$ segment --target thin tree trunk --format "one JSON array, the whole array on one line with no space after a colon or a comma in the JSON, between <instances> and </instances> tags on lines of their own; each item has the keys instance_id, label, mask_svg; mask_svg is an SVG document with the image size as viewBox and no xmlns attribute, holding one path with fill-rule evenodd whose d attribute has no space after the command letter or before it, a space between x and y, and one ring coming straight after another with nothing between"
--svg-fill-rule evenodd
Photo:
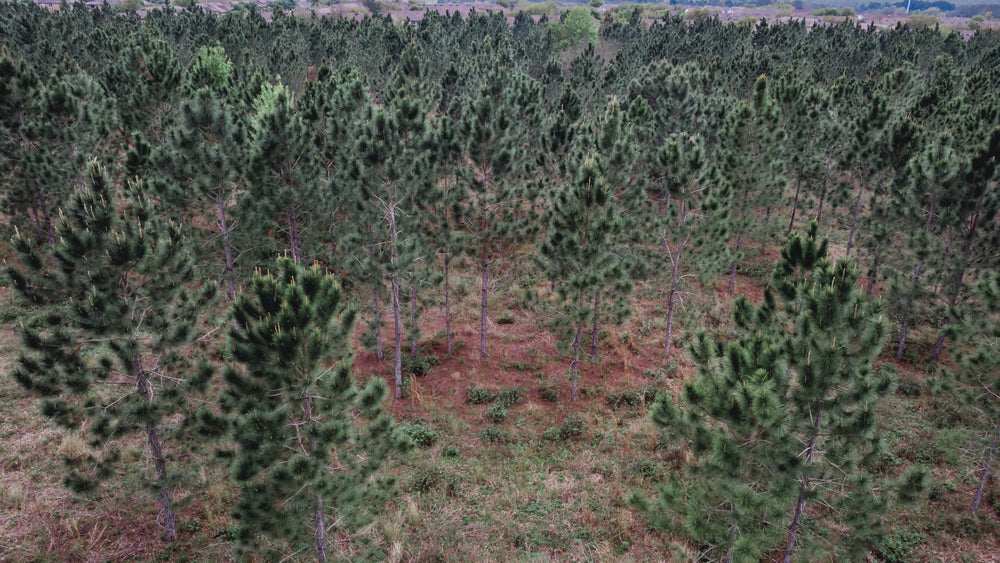
<instances>
[{"instance_id":1,"label":"thin tree trunk","mask_svg":"<svg viewBox=\"0 0 1000 563\"><path fill-rule=\"evenodd\" d=\"M965 243L962 252L962 262L958 272L957 272L951 296L948 303L950 309L957 305L964 279L968 266L971 248L978 225L979 214L975 213L972 218L968 231L966 232ZM937 362L942 351L945 339L945 335L944 330L950 322L950 317L947 313L942 321L941 330L936 343L932 356L932 361Z\"/></svg>"},{"instance_id":2,"label":"thin tree trunk","mask_svg":"<svg viewBox=\"0 0 1000 563\"><path fill-rule=\"evenodd\" d=\"M381 361L384 360L384 352L381 334L381 324L382 317L378 303L378 280L372 278L372 307L373 313L372 322L374 326L374 332L376 348L376 358ZM372 251L370 246L366 248L366 254L369 261L372 259Z\"/></svg>"},{"instance_id":3,"label":"thin tree trunk","mask_svg":"<svg viewBox=\"0 0 1000 563\"><path fill-rule=\"evenodd\" d=\"M816 218L817 224L821 221L824 203L827 193L827 189L829 178L829 173L831 165L831 157L828 155L827 163L824 174L823 179Z\"/></svg>"},{"instance_id":4,"label":"thin tree trunk","mask_svg":"<svg viewBox=\"0 0 1000 563\"><path fill-rule=\"evenodd\" d=\"M908 332L909 313L904 313L904 315L901 324L901 333L896 355L896 361L898 362L902 361Z\"/></svg>"},{"instance_id":5,"label":"thin tree trunk","mask_svg":"<svg viewBox=\"0 0 1000 563\"><path fill-rule=\"evenodd\" d=\"M971 512L973 516L977 516L979 508L983 495L985 486L989 476L992 460L996 452L998 444L998 437L1000 434L994 434L983 466L981 470L980 482L977 488L971 508Z\"/></svg>"},{"instance_id":6,"label":"thin tree trunk","mask_svg":"<svg viewBox=\"0 0 1000 563\"><path fill-rule=\"evenodd\" d=\"M600 288L595 291L594 308L594 322L591 347L590 352L590 356L595 357L597 353L599 340L600 303L601 291Z\"/></svg>"},{"instance_id":7,"label":"thin tree trunk","mask_svg":"<svg viewBox=\"0 0 1000 563\"><path fill-rule=\"evenodd\" d=\"M848 242L847 243L845 252L846 256L850 256L857 224L857 219L863 192L863 183L862 181L858 188L858 195L853 209L852 218Z\"/></svg>"},{"instance_id":8,"label":"thin tree trunk","mask_svg":"<svg viewBox=\"0 0 1000 563\"><path fill-rule=\"evenodd\" d=\"M444 265L444 288L446 323L446 342L447 356L451 357L453 352L452 347L451 319L450 312L450 289L448 276L449 274L450 257L446 255Z\"/></svg>"},{"instance_id":9,"label":"thin tree trunk","mask_svg":"<svg viewBox=\"0 0 1000 563\"><path fill-rule=\"evenodd\" d=\"M384 352L381 335L381 316L378 304L378 299L377 282L373 281L372 297L373 301L373 322L375 325L376 355L378 360L384 360Z\"/></svg>"},{"instance_id":10,"label":"thin tree trunk","mask_svg":"<svg viewBox=\"0 0 1000 563\"><path fill-rule=\"evenodd\" d=\"M396 267L398 260L396 245L397 241L397 236L394 212L394 208L391 204L388 209L390 236L390 256L393 272L391 279L391 284L394 332L394 367L395 399L402 399L402 375L401 354L402 332L398 276L396 272Z\"/></svg>"},{"instance_id":11,"label":"thin tree trunk","mask_svg":"<svg viewBox=\"0 0 1000 563\"><path fill-rule=\"evenodd\" d=\"M764 232L761 239L760 244L760 248L759 252L760 256L764 256L766 249L766 244L768 236L768 228L770 221L770 216L773 209L769 206L766 210L766 214L764 224Z\"/></svg>"},{"instance_id":12,"label":"thin tree trunk","mask_svg":"<svg viewBox=\"0 0 1000 563\"><path fill-rule=\"evenodd\" d=\"M323 509L323 496L317 493L315 496L316 505L315 520L315 530L317 541L316 550L317 548L317 558L320 563L326 563L327 559L327 550L328 544L326 534L325 519Z\"/></svg>"},{"instance_id":13,"label":"thin tree trunk","mask_svg":"<svg viewBox=\"0 0 1000 563\"><path fill-rule=\"evenodd\" d=\"M670 288L668 295L668 301L667 322L665 344L665 357L670 359L672 339L672 329L675 311L675 307L677 290L677 282L679 275L679 264L681 256L681 249L679 246L675 254L672 258L672 270Z\"/></svg>"},{"instance_id":14,"label":"thin tree trunk","mask_svg":"<svg viewBox=\"0 0 1000 563\"><path fill-rule=\"evenodd\" d=\"M583 328L583 323L578 323L577 329L573 341L572 346L573 358L571 362L571 372L570 376L571 386L571 401L576 401L578 394L578 380L580 357L580 350ZM583 298L581 294L580 301L580 306L582 307Z\"/></svg>"},{"instance_id":15,"label":"thin tree trunk","mask_svg":"<svg viewBox=\"0 0 1000 563\"><path fill-rule=\"evenodd\" d=\"M728 293L733 296L735 289L735 282L738 265L738 260L734 259L731 265L731 269L728 288ZM736 250L737 255L742 245L742 235L739 235L737 239Z\"/></svg>"},{"instance_id":16,"label":"thin tree trunk","mask_svg":"<svg viewBox=\"0 0 1000 563\"><path fill-rule=\"evenodd\" d=\"M487 359L487 320L488 288L489 279L488 268L488 247L484 243L482 249L481 272L481 312L480 335L480 359Z\"/></svg>"},{"instance_id":17,"label":"thin tree trunk","mask_svg":"<svg viewBox=\"0 0 1000 563\"><path fill-rule=\"evenodd\" d=\"M791 216L789 225L785 236L790 235L793 229L796 216L798 202L800 194L801 182L801 170L800 174L797 179L796 186L795 194L793 200L793 207L791 212Z\"/></svg>"},{"instance_id":18,"label":"thin tree trunk","mask_svg":"<svg viewBox=\"0 0 1000 563\"><path fill-rule=\"evenodd\" d=\"M166 472L165 463L157 427L151 424L147 424L146 429L147 438L157 477L157 484L160 489L159 494L164 532L168 541L176 541L178 537L176 515L173 508L170 492L166 483ZM153 401L153 392L152 385L144 369L141 354L135 357L134 362L137 372L137 386L142 399L148 403Z\"/></svg>"},{"instance_id":19,"label":"thin tree trunk","mask_svg":"<svg viewBox=\"0 0 1000 563\"><path fill-rule=\"evenodd\" d=\"M219 218L219 227L223 242L225 262L224 263L224 274L226 279L229 303L235 301L236 293L234 278L234 270L231 244L229 240L230 229L227 222L224 201L220 195L217 199L217 203Z\"/></svg>"},{"instance_id":20,"label":"thin tree trunk","mask_svg":"<svg viewBox=\"0 0 1000 563\"><path fill-rule=\"evenodd\" d=\"M289 250L295 263L299 263L299 254L301 241L297 223L297 215L293 212L289 211L287 214L287 223L289 231Z\"/></svg>"},{"instance_id":21,"label":"thin tree trunk","mask_svg":"<svg viewBox=\"0 0 1000 563\"><path fill-rule=\"evenodd\" d=\"M873 294L874 287L880 262L880 247L875 247L873 258L873 263L871 268L871 272L868 278L866 290L866 294L870 296Z\"/></svg>"},{"instance_id":22,"label":"thin tree trunk","mask_svg":"<svg viewBox=\"0 0 1000 563\"><path fill-rule=\"evenodd\" d=\"M411 356L415 359L418 355L418 318L417 295L416 287L414 285L411 289L411 318L413 326L413 333L411 341Z\"/></svg>"},{"instance_id":23,"label":"thin tree trunk","mask_svg":"<svg viewBox=\"0 0 1000 563\"><path fill-rule=\"evenodd\" d=\"M50 245L54 246L55 242L54 237L54 230L51 218L49 213L46 199L42 190L40 182L35 181L36 189L36 196L39 202L40 211Z\"/></svg>"},{"instance_id":24,"label":"thin tree trunk","mask_svg":"<svg viewBox=\"0 0 1000 563\"><path fill-rule=\"evenodd\" d=\"M797 537L800 528L806 502L806 497L810 484L810 480L808 476L802 476L800 479L800 492L792 520L790 524L783 563L791 563L792 559L792 555ZM817 415L816 421L814 425L814 432L810 440L805 461L806 465L811 463L816 449L816 443L819 435L822 415L822 410Z\"/></svg>"}]
</instances>

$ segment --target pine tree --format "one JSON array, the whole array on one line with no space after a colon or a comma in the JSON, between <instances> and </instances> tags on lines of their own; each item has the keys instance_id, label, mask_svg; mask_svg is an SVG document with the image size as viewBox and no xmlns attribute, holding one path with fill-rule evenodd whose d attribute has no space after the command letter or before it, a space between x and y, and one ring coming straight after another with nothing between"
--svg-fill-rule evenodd
<instances>
[{"instance_id":1,"label":"pine tree","mask_svg":"<svg viewBox=\"0 0 1000 563\"><path fill-rule=\"evenodd\" d=\"M180 439L168 448L163 437L190 428L208 415L206 409L194 414L197 395L203 393L213 370L207 363L193 370L183 349L197 338L195 327L201 312L208 308L215 291L214 285L197 283L193 261L180 227L160 219L141 181L128 187L121 201L101 167L92 166L87 187L75 192L56 225L57 236L50 263L26 237L18 236L13 240L23 267L7 269L17 291L34 306L47 309L44 327L23 327L24 348L13 376L20 384L42 398L42 412L67 429L89 435L87 455L65 460L69 470L65 483L76 492L92 491L99 482L111 479L120 460L122 436L144 432L157 475L145 483L160 498L160 522L169 541L178 538L173 495L178 482L177 468L168 473L167 463L184 441ZM198 441L191 440L188 453L197 452ZM172 419L170 431L162 425L167 418Z\"/></svg>"},{"instance_id":2,"label":"pine tree","mask_svg":"<svg viewBox=\"0 0 1000 563\"><path fill-rule=\"evenodd\" d=\"M824 518L852 530L845 541L848 554L864 546L893 499L912 500L922 486L923 474L915 469L894 485L875 484L871 466L883 453L875 422L875 402L892 388L889 378L872 374L872 363L887 335L887 324L877 305L855 288L858 274L847 260L832 265L827 257L827 243L816 239L817 226L813 222L807 237L791 236L775 269L773 280L780 300L768 291L762 304L755 307L742 297L735 303L734 322L744 332L736 341L713 341L702 331L690 347L699 369L698 379L685 385L679 406L670 395L659 396L652 415L655 422L674 435L690 440L696 459L688 475L662 489L656 505L637 499L656 524L668 528L676 522L694 539L711 544L725 560L756 561L766 554L783 552L786 563L802 551L809 557L830 546L812 542L815 522L806 517L806 504L822 505Z\"/></svg>"},{"instance_id":3,"label":"pine tree","mask_svg":"<svg viewBox=\"0 0 1000 563\"><path fill-rule=\"evenodd\" d=\"M973 517L978 514L1000 438L1000 339L1000 275L995 274L977 284L975 300L966 307L951 310L955 320L949 327L948 334L967 347L959 348L955 355L959 365L951 383L956 395L971 409L975 411L983 422L981 443L984 447L980 452L978 462L979 482L970 507Z\"/></svg>"},{"instance_id":4,"label":"pine tree","mask_svg":"<svg viewBox=\"0 0 1000 563\"><path fill-rule=\"evenodd\" d=\"M623 196L621 190L628 187L616 185L602 173L609 168L603 158L614 159L614 154L604 155L595 151L584 156L575 177L555 193L552 204L549 232L540 249L549 278L555 282L559 304L559 318L557 322L571 338L568 344L571 360L570 369L571 399L576 400L583 331L586 325L594 322L595 308L591 303L607 287L611 287L611 294L616 300L624 301L632 290L628 269L615 249L624 231L623 211L617 200ZM620 133L622 111L612 103L596 129L601 136L609 129Z\"/></svg>"},{"instance_id":5,"label":"pine tree","mask_svg":"<svg viewBox=\"0 0 1000 563\"><path fill-rule=\"evenodd\" d=\"M317 255L326 212L325 199L320 197L324 179L312 138L294 104L291 91L285 86L266 83L257 98L251 133L252 147L248 164L247 185L240 203L252 217L241 234L257 247L259 260L270 261L279 253L286 253L297 262Z\"/></svg>"},{"instance_id":6,"label":"pine tree","mask_svg":"<svg viewBox=\"0 0 1000 563\"><path fill-rule=\"evenodd\" d=\"M394 341L393 374L395 382L394 398L402 398L403 379L402 366L403 311L400 289L405 276L413 275L428 249L421 236L425 231L420 206L434 204L438 196L436 189L439 169L431 164L429 157L435 136L426 108L403 88L394 97L393 103L386 107L369 107L359 129L355 149L355 158L347 161L338 181L344 182L359 215L351 244L357 260L368 270L374 283L389 285L392 312Z\"/></svg>"},{"instance_id":7,"label":"pine tree","mask_svg":"<svg viewBox=\"0 0 1000 563\"><path fill-rule=\"evenodd\" d=\"M215 214L214 229L219 235L209 239L222 247L222 276L226 284L228 301L234 301L237 292L236 253L233 243L234 213L234 203L238 197L245 139L242 131L234 123L230 109L209 89L201 88L181 106L176 125L166 134L167 144L156 152L154 166L172 179L166 187L164 196L176 207L198 210L210 205Z\"/></svg>"},{"instance_id":8,"label":"pine tree","mask_svg":"<svg viewBox=\"0 0 1000 563\"><path fill-rule=\"evenodd\" d=\"M109 138L114 116L112 105L100 83L85 73L54 75L46 82L41 81L31 66L21 61L14 61L5 55L0 55L0 69L4 75L0 97L0 111L4 116L0 131L0 160L5 187L2 204L13 225L20 228L33 228L38 239L55 244L54 216L68 200L73 190L83 185L88 160L103 156L97 152Z\"/></svg>"},{"instance_id":9,"label":"pine tree","mask_svg":"<svg viewBox=\"0 0 1000 563\"><path fill-rule=\"evenodd\" d=\"M224 407L231 412L237 449L231 471L241 490L233 514L240 527L237 536L243 555L264 553L260 535L272 539L270 557L290 556L312 545L319 561L328 561L329 529L353 530L365 523L391 489L392 480L374 476L387 455L408 445L395 433L392 418L380 409L387 387L378 377L359 390L350 374L352 356L349 343L355 316L344 301L343 293L335 278L315 265L307 270L286 257L278 260L275 273L258 272L232 306L234 326L229 332L228 350L238 365L228 366L223 374L227 385Z\"/></svg>"},{"instance_id":10,"label":"pine tree","mask_svg":"<svg viewBox=\"0 0 1000 563\"><path fill-rule=\"evenodd\" d=\"M715 167L709 164L700 140L688 141L678 135L671 135L658 152L658 205L664 209L669 222L664 222L662 244L669 260L670 272L667 303L667 326L665 340L665 358L671 355L673 326L679 292L685 277L697 270L703 278L716 272L728 262L728 249L726 244L732 194L730 186ZM695 266L688 266L686 262L694 260Z\"/></svg>"},{"instance_id":11,"label":"pine tree","mask_svg":"<svg viewBox=\"0 0 1000 563\"><path fill-rule=\"evenodd\" d=\"M739 102L726 118L716 157L721 163L722 172L734 188L734 211L731 215L731 232L736 238L732 254L728 291L731 295L735 290L735 276L743 256L743 248L748 239L756 230L761 239L762 248L770 233L769 223L771 210L777 203L784 181L782 177L783 169L775 149L782 141L784 134L777 106L770 94L767 79L761 75L755 83L752 100ZM762 221L755 214L765 207L767 215Z\"/></svg>"},{"instance_id":12,"label":"pine tree","mask_svg":"<svg viewBox=\"0 0 1000 563\"><path fill-rule=\"evenodd\" d=\"M464 218L469 234L470 253L478 257L481 282L480 319L480 358L487 359L488 311L490 283L490 267L497 255L503 253L507 246L525 237L534 224L529 214L532 195L527 190L525 179L533 164L532 155L525 152L529 142L529 133L537 123L540 95L537 83L520 75L512 75L508 70L498 66L487 75L476 97L470 101L461 121L459 137L466 139L464 151L469 163L463 174L469 196Z\"/></svg>"}]
</instances>

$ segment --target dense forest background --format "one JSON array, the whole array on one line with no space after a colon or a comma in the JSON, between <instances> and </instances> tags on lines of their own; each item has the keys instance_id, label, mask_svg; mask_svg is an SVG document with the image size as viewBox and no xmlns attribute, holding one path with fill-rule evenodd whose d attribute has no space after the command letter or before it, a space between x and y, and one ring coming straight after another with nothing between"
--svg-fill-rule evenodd
<instances>
[{"instance_id":1,"label":"dense forest background","mask_svg":"<svg viewBox=\"0 0 1000 563\"><path fill-rule=\"evenodd\" d=\"M984 26L968 39L930 24L879 29L845 18L813 26L794 20L732 22L665 9L651 25L644 7L568 8L555 15L425 12L419 22L262 14L252 5L219 17L195 7L135 13L74 3L58 11L0 1L0 209L5 229L0 454L3 479L0 559L233 559L548 560L988 560L999 551L1000 499L993 468L1000 429L1000 189L1000 35Z\"/></svg>"}]
</instances>

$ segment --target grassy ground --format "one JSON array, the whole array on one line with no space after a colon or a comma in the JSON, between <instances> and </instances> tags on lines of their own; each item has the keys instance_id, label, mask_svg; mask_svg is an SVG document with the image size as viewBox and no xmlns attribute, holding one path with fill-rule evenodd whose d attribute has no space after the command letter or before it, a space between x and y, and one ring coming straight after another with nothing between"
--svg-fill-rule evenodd
<instances>
[{"instance_id":1,"label":"grassy ground","mask_svg":"<svg viewBox=\"0 0 1000 563\"><path fill-rule=\"evenodd\" d=\"M631 490L651 492L669 473L683 468L685 451L662 437L646 416L648 390L676 389L694 370L679 345L673 359L662 358L665 297L657 286L640 286L636 313L623 327L606 329L596 358L582 366L581 400L569 402L568 368L555 339L538 320L546 316L545 304L524 299L530 276L510 269L497 271L497 295L491 306L490 358L478 359L478 286L456 277L456 354L445 358L442 309L434 307L425 314L421 349L428 373L412 380L406 397L389 407L422 444L406 457L391 460L388 471L399 479L400 494L373 524L351 537L337 537L331 546L339 558L353 560L372 550L391 561L630 561L691 560L699 556L696 547L650 530L626 501ZM129 448L121 477L125 484L84 499L63 489L60 457L83 448L81 440L64 434L38 415L37 403L9 377L20 344L12 327L23 314L5 288L0 299L8 327L0 331L0 492L0 561L228 560L232 557L227 509L235 494L223 468L200 463L193 496L180 513L181 540L172 546L163 542L155 522L155 500L130 495L128 483L151 469L141 441ZM998 489L994 478L978 519L966 515L976 484L972 470L975 420L946 397L932 394L923 383L929 372L918 351L933 341L932 331L914 332L912 362L879 366L897 372L901 390L882 404L881 421L897 467L920 462L931 466L935 482L925 504L891 515L890 532L872 556L888 561L999 561ZM730 332L727 297L720 289L695 288L686 295L680 321L697 323L722 336ZM737 290L757 299L768 269L765 257L746 267ZM363 352L354 365L359 378L388 377L390 366ZM491 396L506 391L507 406L500 410Z\"/></svg>"}]
</instances>

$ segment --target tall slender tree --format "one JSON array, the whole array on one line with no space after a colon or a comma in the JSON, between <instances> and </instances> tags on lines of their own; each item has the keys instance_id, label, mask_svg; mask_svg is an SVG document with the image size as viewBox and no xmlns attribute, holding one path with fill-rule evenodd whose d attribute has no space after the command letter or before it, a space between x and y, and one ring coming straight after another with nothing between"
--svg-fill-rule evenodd
<instances>
[{"instance_id":1,"label":"tall slender tree","mask_svg":"<svg viewBox=\"0 0 1000 563\"><path fill-rule=\"evenodd\" d=\"M234 326L229 333L229 352L238 364L227 367L224 376L227 385L225 406L232 414L237 451L231 473L240 486L240 497L232 513L240 526L237 538L245 555L273 552L272 556L290 556L312 545L320 562L329 560L329 533L331 529L354 529L366 522L390 489L392 480L373 477L389 453L408 445L395 432L391 417L380 409L387 388L380 378L373 379L361 390L355 384L350 373L352 357L349 343L355 315L344 303L342 290L334 277L316 265L304 269L288 258L278 260L275 272L258 272L233 305ZM275 542L268 546L259 540L263 535ZM368 422L362 425L357 419L360 414Z\"/></svg>"},{"instance_id":2,"label":"tall slender tree","mask_svg":"<svg viewBox=\"0 0 1000 563\"><path fill-rule=\"evenodd\" d=\"M733 318L743 334L737 341L714 342L702 331L690 348L699 369L699 378L685 386L680 406L669 394L658 397L652 419L673 434L689 439L697 460L690 468L690 476L679 478L661 490L657 505L636 499L658 525L669 527L679 520L684 531L717 549L719 560L756 561L769 552L789 562L800 552L809 557L830 545L813 542L817 521L807 518L806 506L821 504L824 516L851 530L843 545L847 555L860 553L894 499L906 501L915 498L925 477L916 469L894 485L875 484L871 465L883 452L875 422L875 401L891 389L892 380L872 373L872 363L887 336L887 322L876 304L856 289L857 273L846 260L832 265L826 255L827 242L817 240L815 222L806 237L791 236L774 271L774 285L781 299L768 292L763 303L755 307L743 298L737 300Z\"/></svg>"},{"instance_id":3,"label":"tall slender tree","mask_svg":"<svg viewBox=\"0 0 1000 563\"><path fill-rule=\"evenodd\" d=\"M80 457L65 460L69 470L65 483L76 492L85 492L114 476L123 445L120 438L135 433L144 433L156 476L146 482L161 504L158 520L168 540L178 539L173 492L178 485L179 467L167 463L185 449L197 452L198 442L179 440L169 445L163 439L197 420L193 408L214 370L204 363L195 371L183 349L196 339L199 316L209 305L216 288L211 284L199 284L181 227L159 218L141 181L128 187L120 199L102 167L92 166L86 187L75 192L56 225L58 235L50 253L42 253L26 236L14 238L23 266L7 269L15 288L30 304L49 310L43 328L23 328L24 348L13 376L22 386L41 397L41 412L67 429L88 435L88 451ZM180 416L181 424L163 425L166 419Z\"/></svg>"}]
</instances>

